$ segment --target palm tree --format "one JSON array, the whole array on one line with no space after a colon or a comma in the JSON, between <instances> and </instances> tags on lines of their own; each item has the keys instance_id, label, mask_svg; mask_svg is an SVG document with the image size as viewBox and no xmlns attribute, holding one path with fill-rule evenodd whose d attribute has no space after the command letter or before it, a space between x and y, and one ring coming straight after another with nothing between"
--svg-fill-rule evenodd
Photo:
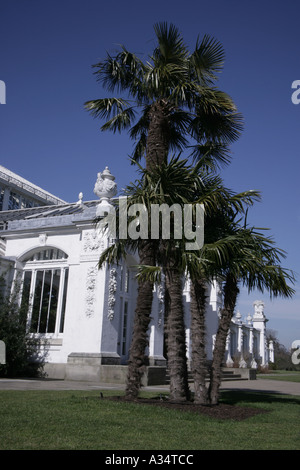
<instances>
[{"instance_id":1,"label":"palm tree","mask_svg":"<svg viewBox=\"0 0 300 470\"><path fill-rule=\"evenodd\" d=\"M227 190L222 195L222 197L215 200L213 205L208 205L205 214L205 234L204 245L198 253L184 253L187 258L186 263L186 269L190 278L190 292L191 300L190 304L191 326L192 358L192 371L194 382L194 402L201 404L208 404L209 399L206 383L209 368L208 364L206 346L207 346L206 327L206 321L208 286L216 280L220 281L220 277L223 273L224 267L235 254L240 242L240 237L239 233L224 232L224 216L228 221L229 217L233 218L238 214L242 213L260 197L258 192L254 191L247 191L237 194ZM206 185L206 191L210 191L209 185ZM205 200L207 197L203 194Z\"/></svg>"},{"instance_id":2,"label":"palm tree","mask_svg":"<svg viewBox=\"0 0 300 470\"><path fill-rule=\"evenodd\" d=\"M163 239L161 231L157 240L151 240L150 243L156 243L155 258L156 265L147 264L138 266L140 286L147 282L151 285L160 280L157 276L165 275L165 325L166 331L168 364L170 375L170 395L173 400L187 400L190 396L188 381L184 318L184 311L182 299L182 278L185 272L187 265L183 255L185 248L184 227L182 226L182 239L175 239L174 221L170 219L170 239ZM187 160L181 160L177 157L150 172L141 168L142 178L126 188L125 193L128 197L127 202L129 206L133 204L141 204L148 209L149 215L151 206L164 204L171 208L175 203L182 208L184 204L191 204L195 206L200 203L204 205L208 213L227 196L228 190L224 189L219 178L215 176L208 176L207 171L200 162L194 166L187 165ZM144 352L147 345L147 337L150 315L145 310L142 316L136 315L134 324L133 339L130 351L129 366L126 393L128 397L133 398L138 393L145 362ZM101 267L105 261L111 263L126 256L126 250L136 250L140 244L148 241L141 239L135 240L119 240L102 254L99 263ZM149 232L151 232L152 219L149 219ZM221 247L218 247L219 252L216 256L220 257Z\"/></svg>"},{"instance_id":3,"label":"palm tree","mask_svg":"<svg viewBox=\"0 0 300 470\"><path fill-rule=\"evenodd\" d=\"M151 318L153 294L153 281L146 279L138 279L138 284L137 301L135 310L133 330L130 352L128 363L128 369L126 385L126 398L133 400L137 398L148 361L145 353L148 345L148 330ZM138 253L139 257L139 262L149 266L155 266L156 260L157 242L150 239L140 239L136 240L131 238L120 239L117 232L117 239L101 254L98 264L99 270L107 263L111 265L127 258L128 253ZM125 191L127 199L126 215L131 204L142 203L139 192L133 196L131 187L129 191ZM106 225L101 218L95 221L108 236L110 235L109 228L110 219L106 217ZM120 208L117 203L116 208L115 220L113 222L118 230L119 226ZM112 237L115 238L115 232Z\"/></svg>"},{"instance_id":4,"label":"palm tree","mask_svg":"<svg viewBox=\"0 0 300 470\"><path fill-rule=\"evenodd\" d=\"M192 276L193 285L199 283L200 265L208 274L209 270L205 267L207 262L212 263L229 256L229 248L234 249L235 245L235 238L231 236L212 245L207 245L200 251L187 252L185 247L186 239L176 240L173 231L169 240L160 240L160 247L157 251L157 267L139 266L140 279L156 281L156 274L165 273L165 316L167 355L170 380L170 399L183 402L191 397L188 385L188 378L184 316L184 310L182 298L182 278L188 272ZM203 204L207 214L213 214L216 209L228 205L229 198L233 207L238 210L246 200L248 202L257 196L257 192L251 191L236 195L223 187L221 179L207 171L202 161L193 167L186 166L187 161L180 161L176 159L150 172L143 172L148 185L141 187L140 198L149 208L151 204L164 203L170 207L174 204L193 204L194 208L198 204ZM136 195L139 191L135 188L129 192ZM209 282L207 275L203 281ZM191 330L196 331L195 325ZM213 232L217 232L214 227Z\"/></svg>"},{"instance_id":5,"label":"palm tree","mask_svg":"<svg viewBox=\"0 0 300 470\"><path fill-rule=\"evenodd\" d=\"M265 289L269 291L271 295L287 297L293 295L293 289L287 284L294 282L293 274L281 267L280 262L285 252L275 247L274 241L252 228L247 228L236 221L237 217L247 216L248 207L260 198L258 193L251 191L238 194L231 194L223 203L206 214L205 225L205 243L200 253L192 256L188 252L188 270L191 280L191 325L192 347L192 369L194 381L194 401L201 404L218 404L218 392L221 380L222 365L225 352L226 340L237 299L240 283L247 285L250 291L256 288L261 291ZM209 389L206 381L209 368L207 364L206 345L206 300L208 283L215 279L223 283L224 303L216 337L212 364L210 368Z\"/></svg>"},{"instance_id":6,"label":"palm tree","mask_svg":"<svg viewBox=\"0 0 300 470\"><path fill-rule=\"evenodd\" d=\"M179 361L179 356L185 357L185 349L181 346L185 344L183 314L176 314L174 309L183 309L181 297L182 293L181 284L182 276L189 275L191 283L191 320L192 346L192 368L194 377L195 393L195 402L206 403L208 397L205 379L207 375L205 326L206 304L206 292L208 284L223 273L224 266L235 255L237 247L240 242L240 233L230 232L224 232L224 228L221 223L225 216L234 218L238 213L242 213L260 197L257 191L245 191L241 193L235 193L225 188L221 179L213 173L209 172L203 168L203 162L199 162L185 179L182 171L170 178L170 174L161 170L160 183L163 175L165 180L162 185L163 199L172 202L178 199L180 193L186 197L186 201L203 204L205 211L205 236L203 248L193 251L186 250L185 245L186 240L174 244L174 240L164 242L164 252L159 251L159 264L166 273L166 283L169 277L176 286L172 292L167 298L167 322L168 360L169 367L174 373L174 383L179 391L178 377L180 377L179 368L171 365L171 353L173 362ZM184 385L186 377L186 369L182 368L181 377ZM182 386L180 397L184 398L184 390ZM174 308L169 307L168 302L173 302ZM183 336L177 333L181 328ZM173 327L172 321L178 328ZM169 318L173 313L174 317ZM171 393L172 398L175 393Z\"/></svg>"},{"instance_id":7,"label":"palm tree","mask_svg":"<svg viewBox=\"0 0 300 470\"><path fill-rule=\"evenodd\" d=\"M226 340L234 312L239 291L240 284L247 286L249 291L256 289L262 292L266 290L274 297L281 296L287 298L292 296L294 292L293 288L289 284L294 284L294 276L292 272L281 267L281 259L285 256L284 252L276 247L273 240L252 228L240 227L235 223L231 222L227 227L231 232L235 232L239 239L235 251L223 267L223 275L224 283L223 287L224 299L224 303L220 313L220 319L215 342L210 378L210 383L208 393L209 404L214 405L218 404L219 394L219 389L221 381L221 370L226 348Z\"/></svg>"},{"instance_id":8,"label":"palm tree","mask_svg":"<svg viewBox=\"0 0 300 470\"><path fill-rule=\"evenodd\" d=\"M155 248L155 263L144 263L139 265L139 274L138 279L142 290L146 283L152 287L157 280L157 275L163 273L165 277L165 302L166 318L165 328L167 340L170 377L170 395L172 399L177 401L186 400L190 395L188 384L184 319L184 311L182 299L182 273L178 267L177 253L179 240L175 240L174 233L174 223L171 213L170 221L170 239L163 239L161 227L158 239L149 241ZM143 204L150 216L153 204L160 205L164 204L170 207L177 203L181 207L194 198L195 191L201 182L201 178L197 171L201 164L192 167L187 165L187 160L180 161L178 157L172 159L169 163L165 163L150 172L141 168L142 178L134 184L130 185L126 188L125 193L128 197L127 202L129 206L133 204ZM137 307L134 323L133 337L130 352L126 391L126 397L135 398L140 388L145 362L145 349L148 343L148 330L151 311L144 310L139 316L140 306ZM110 263L126 255L126 249L137 249L149 240L139 239L137 240L119 240L103 253L99 261L100 268L106 260ZM149 234L155 224L149 217Z\"/></svg>"},{"instance_id":9,"label":"palm tree","mask_svg":"<svg viewBox=\"0 0 300 470\"><path fill-rule=\"evenodd\" d=\"M111 92L115 90L121 91L123 96L91 100L85 103L86 108L94 117L107 120L100 129L116 132L129 129L131 138L136 141L132 158L137 161L144 156L146 160L146 169L152 171L167 161L169 151L173 149L182 150L190 147L192 158L203 159L205 165L213 157L220 162L227 162L229 158L228 150L230 143L238 139L242 126L242 120L232 100L228 95L214 87L218 72L223 68L224 52L220 43L206 35L202 40L197 40L195 50L190 54L176 26L161 23L154 26L157 44L149 60L144 62L123 46L115 56L107 55L106 59L95 65L97 78L102 85ZM131 358L128 366L134 377L131 381L132 385L132 397L136 396L139 387L138 381L145 364L143 350L145 344L146 330L151 313L153 284L139 279L136 313L136 323L140 328L136 328L132 340L137 345L131 349L136 350L135 359ZM156 244L148 240L140 243L138 248L141 265L155 266L155 254ZM140 339L135 337L135 332L141 335Z\"/></svg>"},{"instance_id":10,"label":"palm tree","mask_svg":"<svg viewBox=\"0 0 300 470\"><path fill-rule=\"evenodd\" d=\"M111 97L87 101L84 105L94 117L107 120L100 130L109 130L113 132L129 130L130 136L136 142L132 157L137 161L145 155L147 170L166 161L169 151L181 151L189 147L194 158L213 156L224 162L229 161L228 146L239 137L242 126L242 119L230 97L214 87L217 77L217 73L221 71L224 60L224 52L220 43L206 35L201 40L197 40L195 50L191 53L186 46L176 26L159 23L154 26L157 41L157 45L146 63L122 46L120 51L114 56L108 54L106 59L94 65L98 81L110 91L119 90L131 99Z\"/></svg>"}]
</instances>

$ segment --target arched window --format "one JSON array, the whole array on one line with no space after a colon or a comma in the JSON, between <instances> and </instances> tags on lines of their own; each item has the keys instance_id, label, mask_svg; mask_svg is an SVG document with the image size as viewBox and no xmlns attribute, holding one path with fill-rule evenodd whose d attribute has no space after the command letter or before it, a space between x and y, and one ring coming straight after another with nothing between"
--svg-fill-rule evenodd
<instances>
[{"instance_id":1,"label":"arched window","mask_svg":"<svg viewBox=\"0 0 300 470\"><path fill-rule=\"evenodd\" d=\"M66 259L68 258L68 255L64 252L58 248L48 247L27 256L23 257L23 262L34 261L45 261L49 260Z\"/></svg>"},{"instance_id":2,"label":"arched window","mask_svg":"<svg viewBox=\"0 0 300 470\"><path fill-rule=\"evenodd\" d=\"M22 258L24 270L23 277L22 304L22 309L26 308L28 312L28 322L29 328L32 333L47 334L58 336L63 332L68 283L68 269L67 260L68 256L62 251L56 248L45 248Z\"/></svg>"}]
</instances>

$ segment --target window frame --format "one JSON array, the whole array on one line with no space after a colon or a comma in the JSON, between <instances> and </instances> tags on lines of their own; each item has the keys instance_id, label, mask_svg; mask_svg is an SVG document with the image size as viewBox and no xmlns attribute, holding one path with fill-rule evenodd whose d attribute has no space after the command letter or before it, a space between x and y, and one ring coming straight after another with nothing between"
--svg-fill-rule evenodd
<instances>
[{"instance_id":1,"label":"window frame","mask_svg":"<svg viewBox=\"0 0 300 470\"><path fill-rule=\"evenodd\" d=\"M58 248L50 246L52 247L45 247L42 249L28 252L23 256L22 267L21 290L20 304L23 300L24 282L26 273L31 272L29 291L27 301L28 301L27 322L27 327L32 335L47 338L62 338L63 336L66 309L69 283L69 272L68 255L64 252L62 252L65 257L54 259L35 259L38 257L39 253L48 250L59 250ZM56 270L60 270L60 275L57 299L57 305L55 315L55 322L54 331L50 332L31 331L34 301L37 284L37 272L43 272L43 280L45 275L46 271L51 271L53 276ZM39 318L41 314L39 310ZM39 303L41 300L40 296Z\"/></svg>"},{"instance_id":2,"label":"window frame","mask_svg":"<svg viewBox=\"0 0 300 470\"><path fill-rule=\"evenodd\" d=\"M134 287L133 276L134 270L129 267L125 261L120 267L119 276L119 323L118 346L118 353L120 356L122 364L126 364L129 357L129 351L132 337L133 319L132 311L134 306L132 295Z\"/></svg>"}]
</instances>

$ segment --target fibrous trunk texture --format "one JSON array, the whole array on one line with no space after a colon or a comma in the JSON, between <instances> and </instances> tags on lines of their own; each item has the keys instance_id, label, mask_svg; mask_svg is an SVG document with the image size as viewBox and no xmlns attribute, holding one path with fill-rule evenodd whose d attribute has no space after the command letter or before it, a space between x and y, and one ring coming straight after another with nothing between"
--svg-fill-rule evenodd
<instances>
[{"instance_id":1,"label":"fibrous trunk texture","mask_svg":"<svg viewBox=\"0 0 300 470\"><path fill-rule=\"evenodd\" d=\"M134 326L128 366L128 370L126 392L126 397L132 399L137 397L140 389L142 377L144 373L146 365L145 351L148 344L148 331L152 307L153 293L153 283L146 281L140 281L138 287L137 304L135 313ZM169 146L169 128L166 104L162 100L153 104L150 110L146 154L146 168L149 172L153 171L156 167L167 161L168 150ZM154 247L150 240L141 240L139 248L140 265L155 266L156 262Z\"/></svg>"},{"instance_id":2,"label":"fibrous trunk texture","mask_svg":"<svg viewBox=\"0 0 300 470\"><path fill-rule=\"evenodd\" d=\"M153 104L149 113L150 122L149 123L147 143L146 154L146 168L149 172L156 167L167 161L169 146L169 129L168 108L163 101L158 101Z\"/></svg>"},{"instance_id":3,"label":"fibrous trunk texture","mask_svg":"<svg viewBox=\"0 0 300 470\"><path fill-rule=\"evenodd\" d=\"M221 311L221 316L216 336L210 377L209 396L210 404L217 405L219 401L219 390L221 383L222 366L224 359L226 347L226 341L234 311L239 290L238 287L236 278L229 273L226 278L224 289L224 306Z\"/></svg>"},{"instance_id":4,"label":"fibrous trunk texture","mask_svg":"<svg viewBox=\"0 0 300 470\"><path fill-rule=\"evenodd\" d=\"M191 304L190 308L191 314L191 328L192 350L192 372L194 383L194 402L199 404L208 405L208 390L206 385L207 371L206 336L206 323L205 319L206 307L206 282L202 279L191 281Z\"/></svg>"},{"instance_id":5,"label":"fibrous trunk texture","mask_svg":"<svg viewBox=\"0 0 300 470\"><path fill-rule=\"evenodd\" d=\"M166 300L166 333L167 353L168 367L170 378L170 399L173 401L185 401L190 399L190 392L188 384L187 356L186 351L185 325L184 320L184 311L182 299L182 278L176 270L166 269L165 278Z\"/></svg>"},{"instance_id":6,"label":"fibrous trunk texture","mask_svg":"<svg viewBox=\"0 0 300 470\"><path fill-rule=\"evenodd\" d=\"M138 285L138 290L132 338L129 357L126 390L126 397L129 399L134 399L138 396L140 389L143 375L145 371L147 363L145 352L148 345L148 330L151 316L153 295L153 282L141 280ZM140 242L139 255L141 264L149 265L153 266L155 262L154 247L151 241L145 240Z\"/></svg>"}]
</instances>

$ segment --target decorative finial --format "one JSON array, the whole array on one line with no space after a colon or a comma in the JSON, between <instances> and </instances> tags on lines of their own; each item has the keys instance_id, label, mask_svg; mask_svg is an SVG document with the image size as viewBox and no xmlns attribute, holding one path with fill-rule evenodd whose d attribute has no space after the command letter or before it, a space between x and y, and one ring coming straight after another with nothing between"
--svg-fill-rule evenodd
<instances>
[{"instance_id":1,"label":"decorative finial","mask_svg":"<svg viewBox=\"0 0 300 470\"><path fill-rule=\"evenodd\" d=\"M117 194L117 186L115 182L114 183L115 178L110 172L107 166L105 169L102 173L100 171L97 175L97 180L94 187L94 193L101 199L105 198L109 199L113 197Z\"/></svg>"},{"instance_id":2,"label":"decorative finial","mask_svg":"<svg viewBox=\"0 0 300 470\"><path fill-rule=\"evenodd\" d=\"M82 204L83 202L83 194L81 191L78 196L79 200L78 199L77 204Z\"/></svg>"},{"instance_id":3,"label":"decorative finial","mask_svg":"<svg viewBox=\"0 0 300 470\"><path fill-rule=\"evenodd\" d=\"M115 177L112 175L107 166L106 166L103 172L99 172L97 175L97 180L94 187L94 192L100 199L100 203L97 209L97 216L105 215L103 214L109 211L110 206L111 208L110 199L113 198L117 193L117 185L115 182Z\"/></svg>"},{"instance_id":4,"label":"decorative finial","mask_svg":"<svg viewBox=\"0 0 300 470\"><path fill-rule=\"evenodd\" d=\"M238 310L235 317L238 323L239 321L240 323L242 316L239 310Z\"/></svg>"},{"instance_id":5,"label":"decorative finial","mask_svg":"<svg viewBox=\"0 0 300 470\"><path fill-rule=\"evenodd\" d=\"M264 318L264 302L260 300L256 300L253 304L255 312L253 318Z\"/></svg>"}]
</instances>

